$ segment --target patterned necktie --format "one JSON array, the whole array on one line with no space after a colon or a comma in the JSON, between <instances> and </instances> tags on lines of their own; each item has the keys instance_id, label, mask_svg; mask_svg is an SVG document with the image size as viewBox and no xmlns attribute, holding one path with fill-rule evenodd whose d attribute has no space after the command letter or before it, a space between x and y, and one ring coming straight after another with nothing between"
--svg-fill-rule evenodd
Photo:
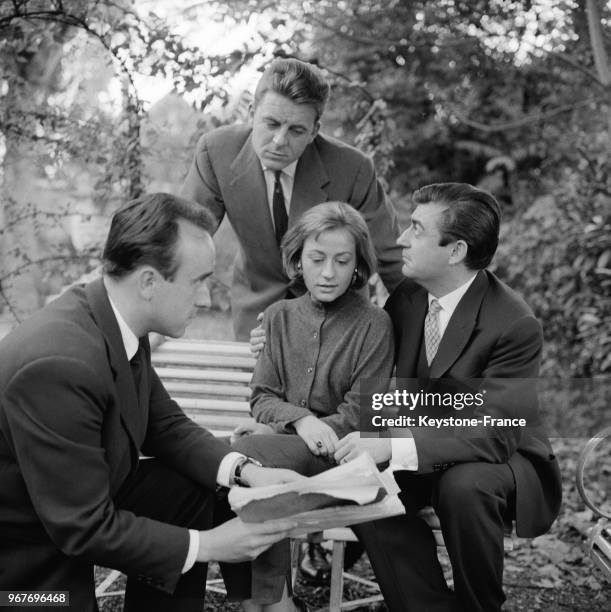
<instances>
[{"instance_id":1,"label":"patterned necktie","mask_svg":"<svg viewBox=\"0 0 611 612\"><path fill-rule=\"evenodd\" d=\"M428 365L430 365L434 358L440 342L441 337L439 329L439 312L442 308L436 299L432 299L425 319L424 325L425 347Z\"/></svg>"},{"instance_id":2,"label":"patterned necktie","mask_svg":"<svg viewBox=\"0 0 611 612\"><path fill-rule=\"evenodd\" d=\"M280 180L281 171L275 171L275 179L273 197L273 218L274 222L276 239L279 245L287 229L288 225L288 219L284 196Z\"/></svg>"}]
</instances>

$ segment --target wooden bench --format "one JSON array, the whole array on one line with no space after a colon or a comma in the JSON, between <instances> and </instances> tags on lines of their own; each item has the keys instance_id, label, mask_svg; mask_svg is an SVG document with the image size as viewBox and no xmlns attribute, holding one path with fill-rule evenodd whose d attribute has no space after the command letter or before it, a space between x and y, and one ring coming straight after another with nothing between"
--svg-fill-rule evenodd
<instances>
[{"instance_id":1,"label":"wooden bench","mask_svg":"<svg viewBox=\"0 0 611 612\"><path fill-rule=\"evenodd\" d=\"M233 429L251 418L249 404L250 390L248 386L255 363L247 343L177 339L179 340L152 341L152 362L159 376L169 393L192 419L219 436L229 436ZM376 583L366 580L343 571L345 544L350 541L357 541L354 532L350 528L328 529L316 536L320 540L332 540L332 558L329 611L333 612L365 605L383 600ZM342 603L343 583L344 578L355 580L374 591L371 597ZM444 547L443 539L435 512L430 508L423 511L422 516L432 528L438 547ZM513 549L513 536L507 531L505 539L505 550Z\"/></svg>"},{"instance_id":2,"label":"wooden bench","mask_svg":"<svg viewBox=\"0 0 611 612\"><path fill-rule=\"evenodd\" d=\"M192 419L218 436L229 436L234 429L251 418L249 402L250 392L249 384L256 360L250 352L247 343L187 340L169 340L161 343L153 343L152 359L153 365L168 392Z\"/></svg>"}]
</instances>

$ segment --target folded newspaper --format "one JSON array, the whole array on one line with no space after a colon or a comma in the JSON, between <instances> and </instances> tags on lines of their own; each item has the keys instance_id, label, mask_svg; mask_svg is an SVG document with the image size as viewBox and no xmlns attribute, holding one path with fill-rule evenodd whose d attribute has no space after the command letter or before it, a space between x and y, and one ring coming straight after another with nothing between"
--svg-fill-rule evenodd
<instances>
[{"instance_id":1,"label":"folded newspaper","mask_svg":"<svg viewBox=\"0 0 611 612\"><path fill-rule=\"evenodd\" d=\"M380 472L369 455L362 454L356 459L309 478L292 483L253 488L233 487L229 493L229 502L235 513L246 522L262 522L273 519L289 517L297 524L290 535L295 536L331 528L341 527L404 513L404 508L397 495L399 488L389 472Z\"/></svg>"}]
</instances>

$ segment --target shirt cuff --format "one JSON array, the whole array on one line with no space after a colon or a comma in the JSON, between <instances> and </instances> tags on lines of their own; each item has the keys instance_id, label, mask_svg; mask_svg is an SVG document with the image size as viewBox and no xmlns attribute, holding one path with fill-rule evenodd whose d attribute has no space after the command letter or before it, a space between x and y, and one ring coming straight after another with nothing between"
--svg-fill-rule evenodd
<instances>
[{"instance_id":1,"label":"shirt cuff","mask_svg":"<svg viewBox=\"0 0 611 612\"><path fill-rule=\"evenodd\" d=\"M233 483L233 477L236 465L247 457L241 453L231 451L221 460L217 474L217 484L224 487L230 487Z\"/></svg>"},{"instance_id":2,"label":"shirt cuff","mask_svg":"<svg viewBox=\"0 0 611 612\"><path fill-rule=\"evenodd\" d=\"M399 470L409 470L416 471L418 468L418 456L415 442L412 437L403 437L399 438L391 438L391 456L390 467L392 471Z\"/></svg>"},{"instance_id":3,"label":"shirt cuff","mask_svg":"<svg viewBox=\"0 0 611 612\"><path fill-rule=\"evenodd\" d=\"M189 547L186 559L181 573L183 574L189 571L193 566L196 560L199 547L199 532L196 530L189 529Z\"/></svg>"}]
</instances>

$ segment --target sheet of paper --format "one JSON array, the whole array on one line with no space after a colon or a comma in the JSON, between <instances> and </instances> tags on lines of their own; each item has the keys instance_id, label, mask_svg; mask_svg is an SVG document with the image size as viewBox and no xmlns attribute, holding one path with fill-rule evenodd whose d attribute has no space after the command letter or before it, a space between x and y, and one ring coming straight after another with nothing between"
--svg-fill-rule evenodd
<instances>
[{"instance_id":1,"label":"sheet of paper","mask_svg":"<svg viewBox=\"0 0 611 612\"><path fill-rule=\"evenodd\" d=\"M290 517L298 523L295 534L301 534L328 528L348 525L402 513L404 509L397 496L399 489L391 473L380 473L372 459L364 453L354 460L302 481L274 486L253 488L233 487L229 494L229 501L233 510L246 522L262 522L276 518Z\"/></svg>"}]
</instances>

